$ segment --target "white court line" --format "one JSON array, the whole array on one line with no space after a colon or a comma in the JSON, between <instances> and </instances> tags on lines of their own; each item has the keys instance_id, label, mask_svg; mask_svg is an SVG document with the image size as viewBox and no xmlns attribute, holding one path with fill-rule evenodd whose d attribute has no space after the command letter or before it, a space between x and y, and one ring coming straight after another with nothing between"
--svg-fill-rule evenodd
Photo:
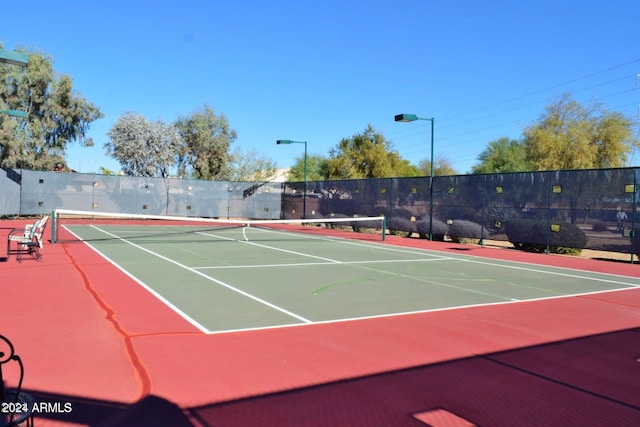
<instances>
[{"instance_id":1,"label":"white court line","mask_svg":"<svg viewBox=\"0 0 640 427\"><path fill-rule=\"evenodd\" d=\"M211 333L211 331L203 326L172 303L129 272L123 268L117 263L111 259L105 254L84 240L78 235L69 229L66 225L61 225L65 230L74 236L83 243L110 263L116 268L134 281L175 312L189 323L204 333Z\"/></svg>"},{"instance_id":2,"label":"white court line","mask_svg":"<svg viewBox=\"0 0 640 427\"><path fill-rule=\"evenodd\" d=\"M438 286L460 290L475 294L488 296L494 298L512 301L516 301L516 299L507 297L500 295L454 285L422 277L404 275L405 278L425 283L429 283ZM283 249L262 244L258 244L250 241L240 240L212 234L203 233L199 233L207 236L230 240L245 244L251 244L258 247L281 251L307 257L318 259L327 259L309 254L293 251ZM328 259L332 265L340 265L371 264L371 261L358 263L354 262L346 262ZM396 274L385 270L365 266L363 268L379 273L386 274ZM345 243L341 240L324 239L316 239L336 243ZM370 248L379 248L387 250L387 246L381 246L361 245ZM441 261L445 259L456 259L454 258L432 258L431 261ZM415 251L399 251L405 253L421 254L421 252ZM273 232L278 233L278 231L269 230L266 232ZM414 262L419 260L409 260ZM321 263L316 263L313 265L318 265Z\"/></svg>"},{"instance_id":3,"label":"white court line","mask_svg":"<svg viewBox=\"0 0 640 427\"><path fill-rule=\"evenodd\" d=\"M196 234L205 235L205 236L214 237L225 240L236 241L240 243L247 244L268 249L288 253L295 255L307 257L327 261L331 263L338 264L342 263L341 261L323 257L303 253L270 246L256 243L251 241L240 240L223 236L202 232L196 232Z\"/></svg>"},{"instance_id":4,"label":"white court line","mask_svg":"<svg viewBox=\"0 0 640 427\"><path fill-rule=\"evenodd\" d=\"M290 311L269 302L214 278L176 261L154 252L100 228L93 225L90 226L99 231L115 238L134 247L150 254L204 278L242 295L268 307L288 315L304 323L312 323L312 321Z\"/></svg>"},{"instance_id":5,"label":"white court line","mask_svg":"<svg viewBox=\"0 0 640 427\"><path fill-rule=\"evenodd\" d=\"M402 248L397 246L387 245L380 242L371 241L366 243L352 241L346 238L340 237L328 237L324 236L320 237L310 234L289 232L278 230L253 227L250 229L266 233L271 233L287 235L302 239L310 239L347 244L348 245L370 248L374 248L392 252L396 252L421 255L425 255L426 250L422 249L416 249ZM456 259L449 256L437 254L428 253L428 255L438 259Z\"/></svg>"},{"instance_id":6,"label":"white court line","mask_svg":"<svg viewBox=\"0 0 640 427\"><path fill-rule=\"evenodd\" d=\"M588 296L619 291L624 291L630 288L613 289L601 290L584 293L551 296L528 299L523 301L519 300L510 300L485 303L473 304L451 307L444 307L409 311L370 315L346 318L316 321L312 324L332 324L356 321L416 315L429 313L442 312L457 310L462 310L472 308L498 306L510 304L517 304L523 302L531 302L561 299ZM264 327L256 327L240 329L226 330L216 331L210 332L211 335L238 332L276 329L285 328L294 328L308 326L305 324L292 324L290 325L279 325Z\"/></svg>"},{"instance_id":7,"label":"white court line","mask_svg":"<svg viewBox=\"0 0 640 427\"><path fill-rule=\"evenodd\" d=\"M414 262L418 263L429 262L442 261L442 259L434 259L426 259L380 260L355 261L325 262L292 263L272 264L239 265L208 266L200 267L193 267L194 270L217 269L234 269L257 268L286 267L309 266L334 265L336 263L341 265L364 264L391 263L410 263ZM456 260L453 258L446 258L450 260Z\"/></svg>"},{"instance_id":8,"label":"white court line","mask_svg":"<svg viewBox=\"0 0 640 427\"><path fill-rule=\"evenodd\" d=\"M474 263L488 265L505 269L512 269L560 276L614 284L632 287L640 287L640 285L621 281L607 279L585 275L572 274L533 268L516 266L484 261L480 261L461 256L456 257L436 255L432 255L429 250L409 250L402 248L392 247L378 243L372 242L368 244L358 242L354 242L341 238L333 238L319 237L304 234L304 238L334 242L370 248L375 247L375 248L389 251L414 254L424 254L425 252L439 260L458 260L464 262ZM199 232L197 233L226 240L230 240L265 248L289 253L301 256L324 260L336 264L344 264L345 262L303 253L251 242L208 233ZM276 230L257 228L253 227L252 230L256 230L261 232L296 236L301 238L300 234ZM477 291L436 282L430 282L432 283L444 286L457 288L475 293L483 293ZM585 273L609 275L605 273L590 272L579 270L573 270ZM551 269L562 269L562 267L558 267L550 266ZM496 296L492 294L486 294L492 296ZM514 262L507 261L509 264ZM497 296L502 298L506 297Z\"/></svg>"},{"instance_id":9,"label":"white court line","mask_svg":"<svg viewBox=\"0 0 640 427\"><path fill-rule=\"evenodd\" d=\"M585 270L580 270L563 267L549 266L543 266L550 269L565 270L579 272L586 274L584 275L539 269L508 264L538 265L534 264L506 260L506 264L477 260L480 259L488 259L490 258L475 256L464 256L462 255L454 256L435 255L432 253L437 251L427 249L409 250L401 248L395 248L375 242L364 243L354 242L341 238L332 238L318 237L311 235L305 235L305 238L333 241L353 245L365 247L375 247L380 249L413 254L425 254L435 257L439 260L456 260L465 262L481 264L508 269L521 270L526 271L588 280L622 285L632 287L640 287L640 284L631 283L622 281L607 279L600 277L589 276L588 274L635 279L634 277L622 276L606 273L593 272ZM290 235L299 236L298 234L276 230L268 230L254 227L253 230L257 230L269 233L278 233Z\"/></svg>"},{"instance_id":10,"label":"white court line","mask_svg":"<svg viewBox=\"0 0 640 427\"><path fill-rule=\"evenodd\" d=\"M492 266L532 272L581 279L607 283L623 285L631 287L640 287L640 284L626 282L585 275L574 274L552 271L541 269L537 269L529 267L525 267L510 265L502 265L498 263L461 258L460 260L464 262L487 265ZM606 273L583 271L585 273L589 273L597 275L612 276ZM563 268L559 267L549 266L549 268ZM623 278L627 276L619 276ZM582 271L581 269L576 271Z\"/></svg>"}]
</instances>

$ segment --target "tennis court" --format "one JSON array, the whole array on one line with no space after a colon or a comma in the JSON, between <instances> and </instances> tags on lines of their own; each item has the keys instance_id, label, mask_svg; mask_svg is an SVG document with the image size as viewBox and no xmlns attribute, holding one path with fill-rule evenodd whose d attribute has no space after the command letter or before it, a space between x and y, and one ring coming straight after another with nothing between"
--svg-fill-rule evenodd
<instances>
[{"instance_id":1,"label":"tennis court","mask_svg":"<svg viewBox=\"0 0 640 427\"><path fill-rule=\"evenodd\" d=\"M260 425L322 426L575 425L638 425L638 318L640 274L636 264L543 254L384 235L365 218L357 225L345 217L344 224L285 222L274 223L209 221L103 217L93 214L51 216L51 242L44 245L42 262L27 257L22 263L7 257L3 265L3 335L11 340L24 365L23 390L39 402L72 406L71 413L36 413L36 425L101 425L106 420L118 420L108 425L247 426ZM26 225L30 220L4 222L4 232ZM16 387L16 373L7 369L6 384Z\"/></svg>"},{"instance_id":2,"label":"tennis court","mask_svg":"<svg viewBox=\"0 0 640 427\"><path fill-rule=\"evenodd\" d=\"M387 245L382 242L355 240L318 234L318 227L287 224L243 227L207 225L107 223L69 224L62 226L126 273L205 334L333 322L447 309L545 299L640 287L639 278L537 265L451 253Z\"/></svg>"}]
</instances>

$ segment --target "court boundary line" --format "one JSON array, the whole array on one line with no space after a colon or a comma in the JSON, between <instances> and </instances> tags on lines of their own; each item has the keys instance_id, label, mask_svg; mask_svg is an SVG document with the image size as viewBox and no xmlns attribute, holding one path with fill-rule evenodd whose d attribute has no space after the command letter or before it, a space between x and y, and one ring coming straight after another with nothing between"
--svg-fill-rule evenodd
<instances>
[{"instance_id":1,"label":"court boundary line","mask_svg":"<svg viewBox=\"0 0 640 427\"><path fill-rule=\"evenodd\" d=\"M576 294L560 295L523 300L509 300L478 304L470 304L461 306L449 307L443 307L430 309L420 310L364 316L316 321L309 323L285 324L260 327L231 329L227 330L208 331L206 335L213 335L230 333L259 331L275 329L305 327L316 325L322 325L340 323L363 321L404 316L420 315L429 313L487 307L499 305L512 304L516 304L568 298L577 298L601 294L635 290L632 288L615 288L617 289L602 290Z\"/></svg>"},{"instance_id":2,"label":"court boundary line","mask_svg":"<svg viewBox=\"0 0 640 427\"><path fill-rule=\"evenodd\" d=\"M193 273L201 277L218 284L228 289L240 294L266 306L281 312L305 323L312 323L312 321L290 311L276 305L226 283L220 280L204 274L190 267L141 246L123 238L92 225L91 227L96 229L99 231L111 236L136 248L161 259Z\"/></svg>"},{"instance_id":3,"label":"court boundary line","mask_svg":"<svg viewBox=\"0 0 640 427\"><path fill-rule=\"evenodd\" d=\"M77 238L86 246L103 258L120 271L158 299L169 308L197 329L206 334L210 333L210 330L206 328L168 300L145 283L126 270L101 251L87 242L83 240L75 233L69 229L68 229L66 225L61 225L65 230Z\"/></svg>"},{"instance_id":4,"label":"court boundary line","mask_svg":"<svg viewBox=\"0 0 640 427\"><path fill-rule=\"evenodd\" d=\"M548 271L520 266L508 266L490 262L467 259L460 259L461 261L497 267L508 268L518 270L529 271L537 273L542 273L566 277L589 280L595 281L629 286L629 288L640 288L640 284L636 284L596 277L584 276L560 272ZM587 272L595 275L609 275L609 273ZM634 278L631 276L620 276L632 279ZM584 273L588 273L584 270L574 270L576 271L580 271ZM561 267L550 266L550 268L563 268ZM536 263L531 265L537 265Z\"/></svg>"},{"instance_id":5,"label":"court boundary line","mask_svg":"<svg viewBox=\"0 0 640 427\"><path fill-rule=\"evenodd\" d=\"M434 257L431 253L427 253L433 261L454 260L488 265L505 269L521 270L572 278L626 286L631 289L640 287L640 285L611 280L588 275L589 273L605 275L606 274L578 270L587 276L553 271L558 267L548 266L549 270L541 269L527 268L517 265L511 265L511 261L504 261L504 264L484 262L477 261L463 255L446 257L438 255ZM375 242L362 243L358 242L352 242L347 239L339 238L328 238L305 235L305 238L310 237L311 239L325 241L333 243L341 243L368 248L373 248L416 255L425 254L425 250L418 248L407 250L403 248L391 247L387 245L380 245ZM482 295L514 302L526 300L476 290L430 279L426 279L419 277L411 277L410 279L429 283L433 285L457 289L461 291ZM308 254L284 249L248 241L241 240L213 234L197 232L200 234L241 243L252 244L259 247L276 250L312 258L323 258ZM257 230L269 233L291 235L295 237L302 237L294 233L278 230L257 228ZM362 264L367 264L367 262L360 263L336 261L335 265ZM370 268L374 271L381 274L393 274L392 272ZM539 291L542 291L556 295L558 291L543 288ZM321 265L321 263L314 263L308 265ZM417 263L421 260L409 260Z\"/></svg>"},{"instance_id":6,"label":"court boundary line","mask_svg":"<svg viewBox=\"0 0 640 427\"><path fill-rule=\"evenodd\" d=\"M285 267L308 266L337 265L368 264L391 263L405 263L416 262L420 263L425 262L433 262L451 260L455 260L455 258L438 259L433 258L431 259L412 259L390 260L350 261L326 262L291 263L283 264L265 264L243 265L225 265L215 266L193 267L195 270L218 269L231 269L254 268L270 268Z\"/></svg>"},{"instance_id":7,"label":"court boundary line","mask_svg":"<svg viewBox=\"0 0 640 427\"><path fill-rule=\"evenodd\" d=\"M317 324L326 324L393 317L488 306L518 303L523 303L566 298L571 298L639 289L640 285L557 272L507 265L502 265L494 262L478 261L472 258L496 261L492 258L475 255L454 254L457 256L449 256L441 255L448 253L431 249L417 248L410 250L392 246L377 242L368 242L364 243L352 242L345 238L327 238L305 235L308 238L338 242L366 247L371 246L387 250L417 254L426 253L434 258L427 261L448 260L458 260L464 262L471 262L505 268L511 268L558 275L625 285L625 287L562 295L556 295L523 300L509 300L478 304L410 311L317 321L256 327L224 330L211 330L206 328L176 307L140 280L125 270L107 256L74 233L66 225L62 225L66 230L140 285L178 314L205 334L210 335L248 331L255 331L306 326ZM195 268L188 267L138 245L125 239L94 226L89 226L97 230L169 262L180 266L201 276L217 283L218 280L199 273ZM633 279L640 279L633 276L629 276L557 266L508 260L504 260L506 263L545 267L552 269L566 270L608 276ZM265 230L253 226L254 230L288 234L299 236L293 233L276 230ZM235 239L227 238L242 243L251 243ZM405 260L409 262L422 260Z\"/></svg>"},{"instance_id":8,"label":"court boundary line","mask_svg":"<svg viewBox=\"0 0 640 427\"><path fill-rule=\"evenodd\" d=\"M353 242L347 239L338 237L332 238L317 237L313 235L304 235L318 240L339 241L351 245L366 247L372 245L387 250L418 254L426 252L430 255L443 260L458 260L458 261L475 263L510 269L523 270L538 273L543 273L568 277L625 285L631 288L639 288L640 284L634 284L594 277L559 272L514 265L507 265L489 261L487 260L495 261L495 259L476 255L452 254L448 256L440 255L449 253L431 249L411 248L416 250L405 250L400 247L395 248L383 243L372 241L365 244L360 242ZM508 264L517 264L578 272L589 274L640 280L640 278L632 276L628 276L584 270L566 267L546 265L519 261L503 260ZM270 233L280 233L297 236L295 233L283 232L279 230L255 228L254 229ZM480 258L487 261L479 261L474 258ZM434 251L437 255L433 255Z\"/></svg>"},{"instance_id":9,"label":"court boundary line","mask_svg":"<svg viewBox=\"0 0 640 427\"><path fill-rule=\"evenodd\" d=\"M460 254L456 256L449 256L439 255L438 251L418 248L412 248L410 251L403 248L394 247L376 242L369 242L365 243L348 241L350 240L338 237L336 238L319 237L312 235L305 234L303 237L324 241L348 244L363 247L374 247L390 251L415 254L416 255L422 254L426 252L436 260L455 260L509 269L528 271L536 273L540 273L593 281L627 286L630 288L639 288L640 284L628 283L614 280L610 280L599 277L594 277L596 275L613 276L607 273L602 273L552 266L546 266L549 270L526 267L511 264L522 264L541 267L540 264L528 263L506 260L503 264L492 262L474 260L475 256L467 256ZM299 252L232 238L204 232L195 232L198 234L214 237L225 240L248 244L268 249L280 251L311 258L315 258L325 260L333 264L345 264L345 262ZM285 231L254 227L253 229L261 232L290 235L297 237L301 237L300 235ZM565 273L554 271L556 269L564 269L582 273L587 275L581 275ZM99 229L101 231L111 235L126 242L126 240L115 235ZM437 285L444 286L451 286L442 283L432 282ZM517 301L524 301L505 297L506 300ZM630 279L635 279L630 276L618 276ZM491 258L482 257L477 257L487 260ZM481 293L491 296L497 296L492 294ZM432 252L436 252L438 255L433 255ZM173 261L165 257L168 261L173 262ZM464 288L459 288L463 290L470 291ZM135 243L127 242L135 246ZM188 269L192 267L183 266ZM590 276L587 274L593 274L594 276ZM478 293L476 290L471 292ZM318 266L323 263L317 263ZM205 275L202 277L210 277ZM98 228L92 225L91 227ZM217 279L210 278L216 281Z\"/></svg>"},{"instance_id":10,"label":"court boundary line","mask_svg":"<svg viewBox=\"0 0 640 427\"><path fill-rule=\"evenodd\" d=\"M268 307L294 318L304 323L313 323L313 321L276 305L232 286L228 284L191 268L185 265L143 247L93 225L89 226L101 232L117 239L149 254L193 273L209 281L213 282L230 290L253 300ZM189 316L186 315L182 310L178 309L176 313L185 318L190 319L201 327L209 333L211 333L211 331ZM145 289L151 289L150 287L130 273L127 274L131 277L135 278L137 283L143 284ZM107 257L95 248L98 253L114 265L118 266L114 261ZM173 310L178 307L171 303L166 305ZM156 291L153 291L154 296L159 295ZM166 302L166 298L162 297L161 301ZM63 226L68 231L75 235L75 234ZM90 244L88 246L93 248ZM122 268L118 268L123 271Z\"/></svg>"}]
</instances>

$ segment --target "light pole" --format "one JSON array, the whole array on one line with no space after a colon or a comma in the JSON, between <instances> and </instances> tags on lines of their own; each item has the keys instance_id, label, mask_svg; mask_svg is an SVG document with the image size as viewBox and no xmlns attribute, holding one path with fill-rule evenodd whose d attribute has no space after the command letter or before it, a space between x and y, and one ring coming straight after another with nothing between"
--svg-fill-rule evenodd
<instances>
[{"instance_id":1,"label":"light pole","mask_svg":"<svg viewBox=\"0 0 640 427\"><path fill-rule=\"evenodd\" d=\"M430 186L429 197L430 201L429 234L429 240L432 240L432 233L433 211L433 189L434 167L434 118L421 118L414 114L398 114L393 118L397 122L410 122L418 120L426 120L431 122L431 147L430 182Z\"/></svg>"},{"instance_id":2,"label":"light pole","mask_svg":"<svg viewBox=\"0 0 640 427\"><path fill-rule=\"evenodd\" d=\"M303 208L302 219L306 219L306 210L307 188L307 141L279 140L275 141L278 145L283 144L295 144L297 143L304 144L304 183L303 204Z\"/></svg>"},{"instance_id":3,"label":"light pole","mask_svg":"<svg viewBox=\"0 0 640 427\"><path fill-rule=\"evenodd\" d=\"M0 49L0 63L3 63L11 65L19 66L25 68L28 64L28 55L19 52L11 51ZM0 113L15 117L26 118L28 113L22 111L10 109L11 110L0 110Z\"/></svg>"},{"instance_id":4,"label":"light pole","mask_svg":"<svg viewBox=\"0 0 640 427\"><path fill-rule=\"evenodd\" d=\"M28 65L28 55L18 52L12 51L8 51L0 48L0 63L5 63L18 66L25 67Z\"/></svg>"},{"instance_id":5,"label":"light pole","mask_svg":"<svg viewBox=\"0 0 640 427\"><path fill-rule=\"evenodd\" d=\"M18 110L0 110L0 114L1 113L11 116L22 118L27 118L28 116L26 112Z\"/></svg>"}]
</instances>

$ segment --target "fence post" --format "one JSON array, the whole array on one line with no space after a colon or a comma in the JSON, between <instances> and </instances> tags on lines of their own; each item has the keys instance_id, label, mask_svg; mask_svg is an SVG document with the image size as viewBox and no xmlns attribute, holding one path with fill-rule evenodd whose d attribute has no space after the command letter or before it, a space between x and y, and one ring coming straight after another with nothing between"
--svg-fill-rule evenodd
<instances>
[{"instance_id":1,"label":"fence post","mask_svg":"<svg viewBox=\"0 0 640 427\"><path fill-rule=\"evenodd\" d=\"M483 178L482 199L481 225L481 237L479 242L480 246L484 246L484 240L485 220L486 200L486 196L487 175L485 174Z\"/></svg>"},{"instance_id":2,"label":"fence post","mask_svg":"<svg viewBox=\"0 0 640 427\"><path fill-rule=\"evenodd\" d=\"M631 248L630 261L632 265L634 262L634 256L636 252L636 247L635 249L636 241L636 235L635 237L636 231L635 227L636 207L636 203L637 181L637 176L638 170L634 169L633 194L632 203L631 234L630 232L631 242Z\"/></svg>"},{"instance_id":3,"label":"fence post","mask_svg":"<svg viewBox=\"0 0 640 427\"><path fill-rule=\"evenodd\" d=\"M551 201L553 188L552 183L553 171L547 172L548 178L548 186L547 197L548 201L547 206L547 217L545 230L546 236L546 246L545 253L548 254L550 253L550 236L551 214Z\"/></svg>"}]
</instances>

